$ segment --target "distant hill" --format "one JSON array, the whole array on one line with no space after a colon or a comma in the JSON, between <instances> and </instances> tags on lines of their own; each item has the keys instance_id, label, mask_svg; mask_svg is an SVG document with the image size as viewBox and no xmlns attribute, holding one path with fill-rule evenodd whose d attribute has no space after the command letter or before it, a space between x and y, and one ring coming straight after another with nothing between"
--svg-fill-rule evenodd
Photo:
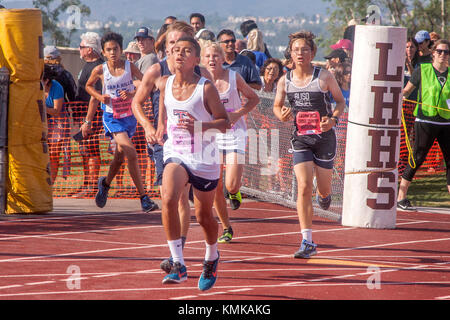
<instances>
[{"instance_id":1,"label":"distant hill","mask_svg":"<svg viewBox=\"0 0 450 320\"><path fill-rule=\"evenodd\" d=\"M212 0L137 0L131 1L119 0L82 0L82 2L91 8L91 15L89 19L105 20L113 16L118 20L123 20L162 19L169 15L174 15L185 19L191 12L199 12L205 15L216 15L221 17L234 16L260 16L264 17L273 16L293 16L297 14L313 15L317 13L325 15L328 4L322 0L311 1L307 0ZM0 0L0 2L8 8L17 8L32 7L32 0Z\"/></svg>"}]
</instances>

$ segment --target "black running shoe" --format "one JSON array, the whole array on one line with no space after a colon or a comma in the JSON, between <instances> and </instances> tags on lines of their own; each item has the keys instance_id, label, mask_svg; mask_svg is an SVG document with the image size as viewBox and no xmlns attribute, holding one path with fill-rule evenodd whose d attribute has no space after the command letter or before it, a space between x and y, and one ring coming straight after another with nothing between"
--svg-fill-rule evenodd
<instances>
[{"instance_id":1,"label":"black running shoe","mask_svg":"<svg viewBox=\"0 0 450 320\"><path fill-rule=\"evenodd\" d=\"M407 199L406 198L397 202L397 208L401 210L408 211L416 211L417 209L411 205L411 202Z\"/></svg>"}]
</instances>

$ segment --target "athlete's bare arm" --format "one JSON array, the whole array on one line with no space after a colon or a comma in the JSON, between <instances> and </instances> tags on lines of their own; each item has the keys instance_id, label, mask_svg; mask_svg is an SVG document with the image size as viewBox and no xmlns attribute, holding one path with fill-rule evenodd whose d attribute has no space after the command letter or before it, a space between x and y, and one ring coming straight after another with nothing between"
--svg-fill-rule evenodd
<instances>
[{"instance_id":1,"label":"athlete's bare arm","mask_svg":"<svg viewBox=\"0 0 450 320\"><path fill-rule=\"evenodd\" d=\"M244 96L247 100L246 104L236 111L228 114L232 124L236 123L241 117L247 114L256 107L260 100L258 96L254 90L248 85L239 73L236 73L236 83L238 91Z\"/></svg>"},{"instance_id":2,"label":"athlete's bare arm","mask_svg":"<svg viewBox=\"0 0 450 320\"><path fill-rule=\"evenodd\" d=\"M164 102L166 84L167 82L168 76L165 76L159 79L157 84L160 91L159 104L159 109L158 128L155 135L155 143L159 143L160 145L164 145L164 138L163 138L166 131L167 121L167 113L166 108Z\"/></svg>"},{"instance_id":3,"label":"athlete's bare arm","mask_svg":"<svg viewBox=\"0 0 450 320\"><path fill-rule=\"evenodd\" d=\"M286 77L284 74L279 80L277 84L277 88L276 95L274 100L273 111L274 114L280 121L285 122L291 120L292 120L292 115L291 108L288 107L284 105L286 97L285 86Z\"/></svg>"},{"instance_id":4,"label":"athlete's bare arm","mask_svg":"<svg viewBox=\"0 0 450 320\"><path fill-rule=\"evenodd\" d=\"M154 141L154 138L149 137L155 135L156 131L152 123L145 114L143 106L148 100L151 93L155 87L155 83L160 77L160 67L159 62L151 66L143 75L141 83L138 88L132 102L132 110L135 117L139 123L144 129L147 141L151 143L150 140Z\"/></svg>"}]
</instances>

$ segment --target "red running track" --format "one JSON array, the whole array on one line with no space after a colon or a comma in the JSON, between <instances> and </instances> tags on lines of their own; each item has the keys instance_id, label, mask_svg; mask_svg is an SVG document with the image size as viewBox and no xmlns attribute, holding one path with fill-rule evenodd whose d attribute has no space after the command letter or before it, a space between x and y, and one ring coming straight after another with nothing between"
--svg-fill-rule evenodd
<instances>
[{"instance_id":1,"label":"red running track","mask_svg":"<svg viewBox=\"0 0 450 320\"><path fill-rule=\"evenodd\" d=\"M336 222L314 217L313 239L318 245L319 254L311 259L293 259L293 253L298 249L300 236L297 216L294 210L268 203L245 202L238 211L229 211L235 236L231 244L218 244L221 255L217 283L211 291L201 292L196 288L205 249L202 232L193 215L185 253L189 279L180 285L162 285L161 281L165 274L159 268L160 261L169 255L159 211L149 214L140 213L138 200L111 200L104 209L95 208L92 200L55 199L55 211L49 214L29 216L17 215L0 217L0 299L5 300L99 300L121 299L158 300L293 300L301 299L338 300L432 299L450 300L450 212L434 213L398 213L396 230L363 229L343 226Z\"/></svg>"}]
</instances>

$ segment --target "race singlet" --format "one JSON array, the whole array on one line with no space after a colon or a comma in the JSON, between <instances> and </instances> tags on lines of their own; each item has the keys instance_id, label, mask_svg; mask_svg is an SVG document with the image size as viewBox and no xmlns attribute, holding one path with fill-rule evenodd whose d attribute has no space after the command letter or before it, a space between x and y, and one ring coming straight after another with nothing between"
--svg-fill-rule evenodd
<instances>
[{"instance_id":1,"label":"race singlet","mask_svg":"<svg viewBox=\"0 0 450 320\"><path fill-rule=\"evenodd\" d=\"M321 134L322 132L320 126L320 115L318 111L306 111L302 112L298 112L296 116L297 134L300 135Z\"/></svg>"},{"instance_id":2,"label":"race singlet","mask_svg":"<svg viewBox=\"0 0 450 320\"><path fill-rule=\"evenodd\" d=\"M111 98L111 102L113 111L113 118L118 119L120 119L128 117L133 115L132 108L131 109L132 99L123 100L123 99L119 97L120 98Z\"/></svg>"}]
</instances>

